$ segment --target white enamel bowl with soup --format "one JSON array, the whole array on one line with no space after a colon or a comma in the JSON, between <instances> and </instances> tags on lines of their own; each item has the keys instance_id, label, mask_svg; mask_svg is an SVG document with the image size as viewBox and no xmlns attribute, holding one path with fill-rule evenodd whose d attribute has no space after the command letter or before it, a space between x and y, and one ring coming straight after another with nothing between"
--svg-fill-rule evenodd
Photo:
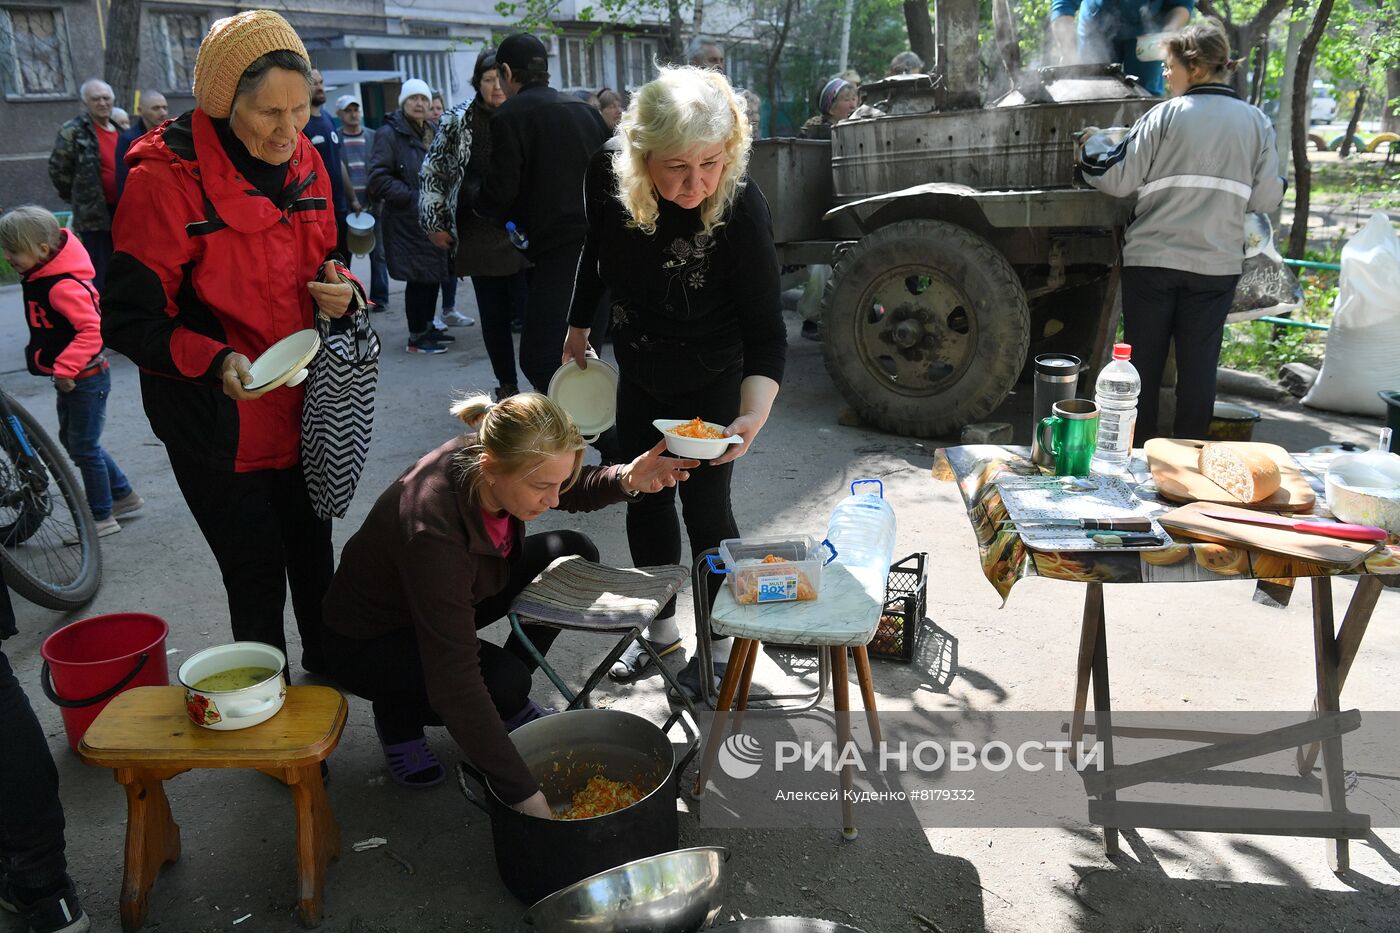
<instances>
[{"instance_id":1,"label":"white enamel bowl with soup","mask_svg":"<svg viewBox=\"0 0 1400 933\"><path fill-rule=\"evenodd\" d=\"M708 461L721 456L730 445L743 443L743 438L737 435L712 439L708 438L693 438L672 433L673 429L688 424L688 420L668 420L662 419L653 421L654 426L663 434L669 451L678 457ZM717 431L723 431L725 426L704 422L706 426Z\"/></svg>"},{"instance_id":2,"label":"white enamel bowl with soup","mask_svg":"<svg viewBox=\"0 0 1400 933\"><path fill-rule=\"evenodd\" d=\"M280 650L265 643L246 641L207 648L195 653L179 667L178 680L185 690L187 714L193 723L212 730L230 731L252 727L268 720L282 708L286 691L286 657ZM195 685L209 677L238 668L267 668L276 673L250 686L229 690L198 689Z\"/></svg>"}]
</instances>

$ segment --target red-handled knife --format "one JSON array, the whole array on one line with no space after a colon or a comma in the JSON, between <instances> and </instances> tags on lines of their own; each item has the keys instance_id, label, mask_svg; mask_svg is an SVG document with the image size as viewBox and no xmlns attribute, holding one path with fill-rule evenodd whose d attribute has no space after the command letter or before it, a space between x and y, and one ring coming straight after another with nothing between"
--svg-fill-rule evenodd
<instances>
[{"instance_id":1,"label":"red-handled knife","mask_svg":"<svg viewBox=\"0 0 1400 933\"><path fill-rule=\"evenodd\" d=\"M1355 524L1314 521L1300 521L1268 515L1247 515L1202 510L1199 514L1219 520L1275 527L1332 538L1365 542L1385 541L1389 534L1382 528Z\"/></svg>"}]
</instances>

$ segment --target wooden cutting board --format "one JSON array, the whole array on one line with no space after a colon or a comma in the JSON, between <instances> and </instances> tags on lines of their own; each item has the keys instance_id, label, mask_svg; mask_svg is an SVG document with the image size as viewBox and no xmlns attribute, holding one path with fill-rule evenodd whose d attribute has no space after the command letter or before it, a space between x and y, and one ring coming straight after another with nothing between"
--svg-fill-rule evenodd
<instances>
[{"instance_id":1,"label":"wooden cutting board","mask_svg":"<svg viewBox=\"0 0 1400 933\"><path fill-rule=\"evenodd\" d=\"M1258 503L1244 504L1201 473L1198 467L1200 449L1205 445L1206 441L1155 438L1146 442L1144 449L1153 478L1162 497L1177 502L1208 502L1266 511L1291 512L1310 512L1315 505L1315 495L1293 457L1282 448L1273 444L1251 442L1231 444L1238 447L1251 448L1273 459L1279 465L1281 485L1275 493Z\"/></svg>"},{"instance_id":2,"label":"wooden cutting board","mask_svg":"<svg viewBox=\"0 0 1400 933\"><path fill-rule=\"evenodd\" d=\"M1360 562L1381 546L1381 542L1369 543L1340 540L1284 529L1228 521L1206 517L1202 511L1237 513L1248 516L1258 511L1207 503L1192 503L1158 517L1160 522L1174 536L1178 535L1338 567L1350 567Z\"/></svg>"}]
</instances>

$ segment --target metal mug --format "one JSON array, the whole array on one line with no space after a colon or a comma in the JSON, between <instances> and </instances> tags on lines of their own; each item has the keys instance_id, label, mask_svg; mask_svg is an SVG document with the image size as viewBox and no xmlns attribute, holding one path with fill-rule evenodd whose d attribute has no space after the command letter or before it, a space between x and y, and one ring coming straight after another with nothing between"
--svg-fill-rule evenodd
<instances>
[{"instance_id":1,"label":"metal mug","mask_svg":"<svg viewBox=\"0 0 1400 933\"><path fill-rule=\"evenodd\" d=\"M1084 399L1069 399L1054 403L1051 416L1041 420L1035 431L1042 447L1054 456L1056 476L1085 476L1089 474L1091 462L1096 449L1100 410L1095 401Z\"/></svg>"},{"instance_id":2,"label":"metal mug","mask_svg":"<svg viewBox=\"0 0 1400 933\"><path fill-rule=\"evenodd\" d=\"M1061 353L1050 353L1036 356L1034 365L1033 428L1037 426L1041 420L1051 415L1053 403L1076 397L1078 379L1084 368L1081 360L1073 355ZM1033 429L1032 446L1032 460L1039 466L1050 468L1054 466L1054 456L1041 445L1038 431Z\"/></svg>"}]
</instances>

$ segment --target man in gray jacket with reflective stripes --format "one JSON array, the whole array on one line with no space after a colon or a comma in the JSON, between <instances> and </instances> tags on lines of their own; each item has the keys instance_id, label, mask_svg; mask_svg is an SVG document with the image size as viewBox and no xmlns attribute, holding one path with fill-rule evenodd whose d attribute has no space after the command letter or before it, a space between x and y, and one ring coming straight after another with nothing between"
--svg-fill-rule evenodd
<instances>
[{"instance_id":1,"label":"man in gray jacket with reflective stripes","mask_svg":"<svg viewBox=\"0 0 1400 933\"><path fill-rule=\"evenodd\" d=\"M1137 202L1124 245L1122 278L1125 340L1133 346L1133 362L1142 378L1136 444L1157 435L1157 408L1161 378L1170 346L1175 339L1178 371L1175 437L1203 438L1211 420L1221 339L1244 258L1246 212L1271 211L1281 203L1286 181L1280 177L1274 130L1265 114L1240 99L1225 82L1233 67L1228 41L1218 23L1213 21L1183 30L1168 41L1165 73L1172 97L1145 114L1115 148L1098 156L1080 158L1084 179L1103 192L1122 198L1136 194Z\"/></svg>"}]
</instances>

